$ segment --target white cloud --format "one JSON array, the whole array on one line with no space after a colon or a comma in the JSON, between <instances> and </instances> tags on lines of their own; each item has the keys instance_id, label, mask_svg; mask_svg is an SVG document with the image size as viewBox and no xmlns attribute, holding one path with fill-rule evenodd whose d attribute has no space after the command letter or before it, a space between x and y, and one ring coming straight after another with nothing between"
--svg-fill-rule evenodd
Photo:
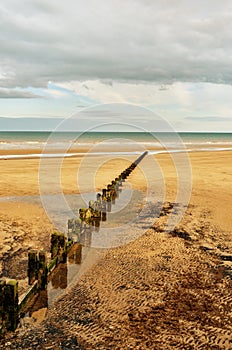
<instances>
[{"instance_id":1,"label":"white cloud","mask_svg":"<svg viewBox=\"0 0 232 350\"><path fill-rule=\"evenodd\" d=\"M163 86L163 85L148 83L139 83L135 84L129 83L114 82L111 84L106 84L102 81L96 80L90 80L82 82L78 81L73 81L62 83L58 83L57 85L70 90L78 95L85 96L101 103L125 103L140 104L145 106L154 108L158 111L162 110L165 114L170 108L176 118L176 111L180 111L187 116L190 114L199 115L211 115L232 116L232 86L224 84L200 83L183 83L179 82Z\"/></svg>"}]
</instances>

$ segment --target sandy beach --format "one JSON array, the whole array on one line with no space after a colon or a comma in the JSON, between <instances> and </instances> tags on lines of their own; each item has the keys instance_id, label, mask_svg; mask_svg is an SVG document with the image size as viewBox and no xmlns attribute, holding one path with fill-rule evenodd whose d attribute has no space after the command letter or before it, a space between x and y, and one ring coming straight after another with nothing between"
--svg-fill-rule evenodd
<instances>
[{"instance_id":1,"label":"sandy beach","mask_svg":"<svg viewBox=\"0 0 232 350\"><path fill-rule=\"evenodd\" d=\"M136 240L124 246L104 251L96 264L91 267L82 278L69 286L60 297L49 306L46 319L40 324L25 324L13 334L8 334L1 344L1 349L162 349L231 349L232 320L231 316L232 236L232 225L231 218L232 204L231 151L213 152L193 152L189 154L192 168L192 190L190 202L183 218L176 229L169 233L165 233L165 223L171 212L176 195L177 178L174 164L169 155L164 154L154 155L155 161L162 169L166 190L166 195L161 215L143 235ZM3 276L20 279L20 290L24 291L27 272L27 251L32 248L49 251L50 234L55 228L40 203L31 199L39 196L39 159L0 160L0 226L1 230L0 243L1 272ZM78 189L77 174L83 158L74 157L63 160L61 175L61 188L64 193L69 194L92 190L87 180L85 188ZM129 164L129 159L101 159L101 165L94 174L95 188L98 192ZM128 179L134 190L146 191L146 178L138 167ZM21 196L30 196L29 200L23 201ZM50 159L50 164L56 163L56 159ZM88 177L89 169L85 169Z\"/></svg>"},{"instance_id":2,"label":"sandy beach","mask_svg":"<svg viewBox=\"0 0 232 350\"><path fill-rule=\"evenodd\" d=\"M0 54L0 350L232 350L232 104L231 43L232 2L227 1L153 1L149 0L123 1L65 1L27 0L22 2L2 0L0 6L1 49Z\"/></svg>"}]
</instances>

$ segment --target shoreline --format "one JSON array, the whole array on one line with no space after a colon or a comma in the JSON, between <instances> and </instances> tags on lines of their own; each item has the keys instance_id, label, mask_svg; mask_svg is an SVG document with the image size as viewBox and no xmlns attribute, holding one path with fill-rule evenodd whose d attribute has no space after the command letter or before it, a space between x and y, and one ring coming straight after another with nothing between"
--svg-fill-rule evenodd
<instances>
[{"instance_id":1,"label":"shoreline","mask_svg":"<svg viewBox=\"0 0 232 350\"><path fill-rule=\"evenodd\" d=\"M75 149L69 150L65 153L61 153L57 150L47 152L43 152L43 150L37 149L28 149L6 150L0 150L0 161L3 160L31 159L54 158L71 158L87 156L97 157L98 156L133 156L141 154L146 150L147 150L149 155L169 154L176 153L184 153L207 152L227 152L232 151L232 148L228 147L216 147L213 146L209 147L198 148L200 147L192 148L183 148L169 149L159 148L155 147L153 148L136 151L131 151L127 150L123 151L104 151L92 152L85 148L81 149Z\"/></svg>"}]
</instances>

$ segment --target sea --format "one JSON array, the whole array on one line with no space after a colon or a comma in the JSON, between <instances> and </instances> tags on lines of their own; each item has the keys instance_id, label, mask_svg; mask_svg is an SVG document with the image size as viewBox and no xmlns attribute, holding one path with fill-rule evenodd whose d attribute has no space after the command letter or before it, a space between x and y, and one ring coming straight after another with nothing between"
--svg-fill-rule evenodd
<instances>
[{"instance_id":1,"label":"sea","mask_svg":"<svg viewBox=\"0 0 232 350\"><path fill-rule=\"evenodd\" d=\"M194 151L209 151L232 150L232 133L217 133L183 132L177 133L173 132L169 133L163 132L77 132L26 132L20 131L14 132L0 132L0 159L20 158L26 155L30 157L66 157L86 154L87 151L90 155L109 154L115 155L126 154L140 154L147 150L152 154L171 152ZM19 153L23 150L23 155Z\"/></svg>"}]
</instances>

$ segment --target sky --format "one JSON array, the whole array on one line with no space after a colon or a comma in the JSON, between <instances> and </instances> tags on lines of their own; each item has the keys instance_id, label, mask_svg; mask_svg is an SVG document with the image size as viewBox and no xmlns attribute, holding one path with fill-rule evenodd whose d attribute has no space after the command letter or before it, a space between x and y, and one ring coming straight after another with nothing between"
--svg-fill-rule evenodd
<instances>
[{"instance_id":1,"label":"sky","mask_svg":"<svg viewBox=\"0 0 232 350\"><path fill-rule=\"evenodd\" d=\"M105 104L132 104L150 110L140 118L146 121L146 129L153 132L156 125L157 115L167 121L175 131L213 131L232 132L232 0L207 0L203 1L169 0L64 0L1 0L0 7L0 130L29 127L33 129L46 128L62 118L66 118L86 108L92 109L92 119L85 114L86 119L84 123L80 122L80 128L89 128L94 123L114 123L117 118L111 110L108 114L94 113L95 106L103 105L102 110L106 111ZM125 117L126 122L133 124L138 118L131 115ZM151 116L150 111L154 113L154 121Z\"/></svg>"}]
</instances>

